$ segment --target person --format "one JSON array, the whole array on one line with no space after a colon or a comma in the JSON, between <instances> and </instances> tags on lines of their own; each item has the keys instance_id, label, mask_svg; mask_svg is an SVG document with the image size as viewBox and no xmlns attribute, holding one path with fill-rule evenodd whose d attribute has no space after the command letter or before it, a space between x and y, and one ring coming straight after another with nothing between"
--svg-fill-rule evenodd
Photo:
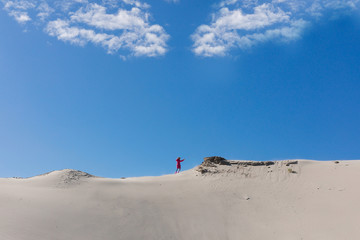
<instances>
[{"instance_id":1,"label":"person","mask_svg":"<svg viewBox=\"0 0 360 240\"><path fill-rule=\"evenodd\" d=\"M177 164L177 168L175 172L175 174L180 172L181 168L181 161L182 163L185 159L180 160L182 159L179 157L176 159Z\"/></svg>"}]
</instances>

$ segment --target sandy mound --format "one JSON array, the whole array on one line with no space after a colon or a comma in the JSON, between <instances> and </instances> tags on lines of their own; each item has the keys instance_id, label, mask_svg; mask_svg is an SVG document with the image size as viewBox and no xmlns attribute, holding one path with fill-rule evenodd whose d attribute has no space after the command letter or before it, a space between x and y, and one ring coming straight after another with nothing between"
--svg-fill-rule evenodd
<instances>
[{"instance_id":1,"label":"sandy mound","mask_svg":"<svg viewBox=\"0 0 360 240\"><path fill-rule=\"evenodd\" d=\"M28 177L29 182L40 183L51 186L65 187L80 184L86 182L91 178L97 178L97 177L88 173L82 171L71 169L63 169L65 170L61 170L53 171L33 177L29 178Z\"/></svg>"},{"instance_id":2,"label":"sandy mound","mask_svg":"<svg viewBox=\"0 0 360 240\"><path fill-rule=\"evenodd\" d=\"M301 169L298 160L271 161L251 161L227 160L221 157L214 156L216 157L209 157L205 158L202 164L194 169L203 175L201 176L228 177L230 176L240 178L257 178L266 179L273 178L286 180L290 175L300 173Z\"/></svg>"}]
</instances>

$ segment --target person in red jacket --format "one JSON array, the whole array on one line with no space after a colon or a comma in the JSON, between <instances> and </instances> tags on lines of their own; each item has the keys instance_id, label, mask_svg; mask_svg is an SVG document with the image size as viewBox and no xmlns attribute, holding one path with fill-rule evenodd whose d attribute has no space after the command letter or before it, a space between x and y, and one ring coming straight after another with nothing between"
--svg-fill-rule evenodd
<instances>
[{"instance_id":1,"label":"person in red jacket","mask_svg":"<svg viewBox=\"0 0 360 240\"><path fill-rule=\"evenodd\" d=\"M175 172L175 174L180 172L181 168L181 161L182 163L185 159L180 160L182 159L179 157L176 159L177 164L177 168Z\"/></svg>"}]
</instances>

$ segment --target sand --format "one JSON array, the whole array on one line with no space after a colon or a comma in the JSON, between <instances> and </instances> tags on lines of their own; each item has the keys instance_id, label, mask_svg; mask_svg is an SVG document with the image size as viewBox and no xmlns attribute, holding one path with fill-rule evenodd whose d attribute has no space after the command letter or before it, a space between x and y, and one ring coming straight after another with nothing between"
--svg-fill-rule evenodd
<instances>
[{"instance_id":1,"label":"sand","mask_svg":"<svg viewBox=\"0 0 360 240\"><path fill-rule=\"evenodd\" d=\"M299 160L297 164L286 166L289 161L276 161L274 165L266 166L247 166L235 164L207 167L207 173L201 174L196 168L176 174L154 177L147 177L120 179L111 179L96 177L77 171L67 169L25 179L4 178L0 179L0 240L7 240L133 240L147 239L162 240L180 239L187 240L240 240L353 240L360 239L360 180L360 161L321 161Z\"/></svg>"}]
</instances>

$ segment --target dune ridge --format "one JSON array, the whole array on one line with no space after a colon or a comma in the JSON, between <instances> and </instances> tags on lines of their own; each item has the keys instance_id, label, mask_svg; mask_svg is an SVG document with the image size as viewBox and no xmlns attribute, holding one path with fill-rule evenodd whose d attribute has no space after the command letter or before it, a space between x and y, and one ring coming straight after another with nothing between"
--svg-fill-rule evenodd
<instances>
[{"instance_id":1,"label":"dune ridge","mask_svg":"<svg viewBox=\"0 0 360 240\"><path fill-rule=\"evenodd\" d=\"M232 239L258 240L262 239L287 240L313 239L320 240L358 239L359 233L360 209L358 205L360 198L360 189L358 185L360 174L360 161L331 161L293 160L260 162L211 159L205 159L203 163L193 169L176 174L153 177L146 177L119 179L111 179L98 177L76 170L66 169L24 179L0 178L0 210L2 214L0 221L0 239L9 240L74 239L78 240L153 239Z\"/></svg>"}]
</instances>

